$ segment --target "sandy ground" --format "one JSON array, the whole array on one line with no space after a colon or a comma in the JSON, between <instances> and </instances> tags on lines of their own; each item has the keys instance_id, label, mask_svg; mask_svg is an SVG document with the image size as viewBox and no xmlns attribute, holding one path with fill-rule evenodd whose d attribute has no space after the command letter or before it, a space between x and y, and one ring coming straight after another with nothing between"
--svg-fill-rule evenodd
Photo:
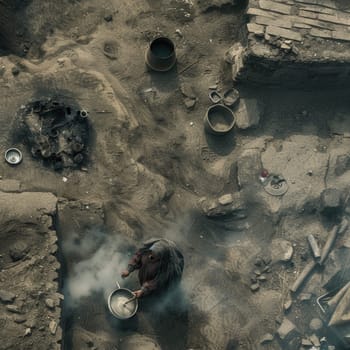
<instances>
[{"instance_id":1,"label":"sandy ground","mask_svg":"<svg viewBox=\"0 0 350 350\"><path fill-rule=\"evenodd\" d=\"M349 104L346 91L275 91L262 88L240 88L241 96L257 98L265 107L257 129L236 130L227 137L220 139L206 135L203 126L203 118L209 105L208 88L216 84L222 89L231 85L231 68L222 58L232 44L240 39L243 8L224 5L208 6L209 1L137 1L132 4L122 1L68 1L59 2L34 0L16 10L25 18L23 25L26 30L2 38L0 109L1 116L0 139L1 150L14 145L23 151L23 161L18 167L10 167L4 162L0 163L0 173L3 179L17 180L20 184L16 191L25 193L40 192L53 193L59 200L53 214L59 241L58 257L62 265L59 290L66 295L62 307L63 349L120 349L130 349L123 342L127 336L139 333L152 338L163 349L288 349L276 339L265 345L260 344L261 337L268 332L274 335L284 315L283 304L290 298L288 289L311 256L306 241L306 234L314 233L323 244L333 223L325 220L319 212L319 198L323 189L334 186L344 192L348 190L349 172L347 168L340 174L335 171L338 155L347 155L350 139ZM129 322L116 322L106 308L106 300L134 248L151 236L167 237L176 241L184 252L186 266L182 285L183 291L172 304L179 307L169 310L158 300L142 301L137 316ZM17 113L28 100L57 95L68 104L75 102L88 111L92 137L88 148L89 162L86 169L55 172L32 157L28 148L18 136L20 126ZM175 41L178 61L173 71L162 74L148 71L144 62L144 54L150 40L160 34L168 36ZM207 218L199 208L202 198L213 199L229 193L239 194L246 209L246 216L215 220ZM5 328L1 349L19 348L27 328L33 329L25 338L39 349L50 349L49 338L40 335L40 328L19 325L22 329ZM290 186L284 197L272 197L264 191L258 179L262 167L284 176ZM308 321L319 314L314 302L303 303L296 297L289 317L298 327L302 336L309 336ZM340 264L335 253L327 269L316 274L307 287L314 300L322 291L322 284ZM252 279L258 258L263 259L270 268L258 291L251 292ZM197 100L193 111L186 108L181 90L184 82L192 87ZM294 251L292 259L282 263L277 240L284 240ZM40 207L41 199L21 199L12 198L31 207L34 202ZM3 289L17 293L7 277L1 280ZM29 223L22 216L13 222L16 230ZM138 288L136 277L122 283L129 288ZM7 257L12 240L1 246L1 254ZM0 313L2 321L10 315L3 304ZM0 207L9 210L16 205L5 200ZM22 300L31 315L37 307ZM8 229L0 237L7 242ZM28 273L24 269L18 278L25 278ZM19 74L13 75L13 66L19 70ZM34 270L39 271L39 264L34 262ZM347 248L340 248L346 257ZM7 29L7 21L0 24Z\"/></svg>"}]
</instances>

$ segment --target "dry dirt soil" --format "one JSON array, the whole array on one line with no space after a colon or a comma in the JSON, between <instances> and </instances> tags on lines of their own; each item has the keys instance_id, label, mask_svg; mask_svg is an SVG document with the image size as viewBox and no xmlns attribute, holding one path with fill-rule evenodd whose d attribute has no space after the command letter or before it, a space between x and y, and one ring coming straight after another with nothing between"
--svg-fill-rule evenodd
<instances>
[{"instance_id":1,"label":"dry dirt soil","mask_svg":"<svg viewBox=\"0 0 350 350\"><path fill-rule=\"evenodd\" d=\"M203 118L209 105L208 88L216 84L221 90L232 86L230 65L223 60L226 52L236 41L243 41L244 3L233 5L231 1L181 0L137 0L133 2L110 0L12 1L0 0L0 117L0 151L17 146L23 153L23 162L14 168L0 161L1 244L0 249L0 289L5 295L0 302L1 349L162 349L166 350L299 349L295 344L282 344L275 334L285 314L283 306L290 297L289 289L298 274L312 258L305 238L312 232L322 245L335 222L324 218L320 212L320 194L326 188L337 188L345 194L348 190L350 168L346 160L339 172L339 159L346 159L350 143L350 108L346 90L294 91L266 90L262 87L238 87L242 97L257 99L263 107L259 125L255 129L240 130L236 128L227 137L212 137L204 132ZM28 101L54 96L68 105L77 104L89 112L90 141L86 148L88 159L82 168L55 171L39 159L34 159L22 135L19 112ZM121 281L119 277L133 251L144 240L153 236L167 237L177 242L185 257L185 268L181 292L167 300L142 300L136 317L126 322L119 322L111 316L106 306L106 298L113 289L117 280L130 289L138 289L137 278ZM287 315L298 327L300 338L310 336L309 321L321 315L314 299L324 292L322 286L332 274L348 260L348 245L339 243L331 255L326 269L316 272L305 288L312 295L306 301L294 295L292 309ZM178 59L176 67L168 73L156 73L148 70L144 62L145 52L151 40L161 34L174 40ZM213 201L226 194L233 194L234 203L242 203L243 213L218 219L208 218L202 210L203 201ZM284 197L272 197L264 191L258 178L262 168L284 176L290 186ZM196 99L194 109L186 109L182 86L190 86ZM141 338L139 347L131 347L128 339L139 334L147 336L153 343ZM260 275L259 290L253 292L250 286ZM260 344L266 332L275 336L266 344ZM292 249L293 255L283 262L285 255ZM325 335L328 331L323 327L317 336Z\"/></svg>"}]
</instances>

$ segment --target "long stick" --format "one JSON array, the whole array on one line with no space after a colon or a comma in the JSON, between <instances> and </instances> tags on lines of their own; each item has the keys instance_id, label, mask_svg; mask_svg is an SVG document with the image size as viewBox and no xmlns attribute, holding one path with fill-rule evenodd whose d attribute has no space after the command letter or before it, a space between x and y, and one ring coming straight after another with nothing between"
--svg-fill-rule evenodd
<instances>
[{"instance_id":1,"label":"long stick","mask_svg":"<svg viewBox=\"0 0 350 350\"><path fill-rule=\"evenodd\" d=\"M124 304L125 307L128 303L129 303L135 300L136 298L136 296L133 296L133 297L127 300Z\"/></svg>"},{"instance_id":2,"label":"long stick","mask_svg":"<svg viewBox=\"0 0 350 350\"><path fill-rule=\"evenodd\" d=\"M321 265L324 263L328 256L336 239L338 233L342 233L347 229L348 225L348 221L344 218L340 224L339 226L335 226L331 231L323 248L322 251L321 257L319 263Z\"/></svg>"},{"instance_id":3,"label":"long stick","mask_svg":"<svg viewBox=\"0 0 350 350\"><path fill-rule=\"evenodd\" d=\"M290 289L292 292L296 292L300 287L308 276L312 271L316 265L317 263L314 261L312 261L307 264Z\"/></svg>"},{"instance_id":4,"label":"long stick","mask_svg":"<svg viewBox=\"0 0 350 350\"><path fill-rule=\"evenodd\" d=\"M315 238L311 233L307 238L313 255L315 259L319 259L321 256L321 252L317 242Z\"/></svg>"},{"instance_id":5,"label":"long stick","mask_svg":"<svg viewBox=\"0 0 350 350\"><path fill-rule=\"evenodd\" d=\"M196 60L196 61L190 64L180 71L178 74L182 74L183 73L193 66L199 62L199 60Z\"/></svg>"}]
</instances>

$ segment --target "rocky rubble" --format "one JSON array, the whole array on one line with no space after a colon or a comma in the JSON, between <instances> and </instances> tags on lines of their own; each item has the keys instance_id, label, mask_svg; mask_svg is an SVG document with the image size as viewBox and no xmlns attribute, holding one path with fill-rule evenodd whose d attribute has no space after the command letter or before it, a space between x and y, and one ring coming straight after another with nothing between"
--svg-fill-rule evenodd
<instances>
[{"instance_id":1,"label":"rocky rubble","mask_svg":"<svg viewBox=\"0 0 350 350\"><path fill-rule=\"evenodd\" d=\"M58 271L60 266L55 255L57 248L57 242L56 232L52 230L52 218L55 214L57 198L49 193L9 193L0 192L0 202L2 215L1 220L2 229L1 236L2 243L0 251L1 256L0 261L1 266L0 277L2 288L0 292L0 321L2 325L0 332L2 340L1 348L27 348L46 349L46 345L57 350L61 348L62 332L59 324L61 315L60 298L58 291ZM33 204L29 207L24 204L28 200ZM55 322L55 333L50 325ZM45 338L45 343L40 339ZM49 216L49 221L45 218Z\"/></svg>"}]
</instances>

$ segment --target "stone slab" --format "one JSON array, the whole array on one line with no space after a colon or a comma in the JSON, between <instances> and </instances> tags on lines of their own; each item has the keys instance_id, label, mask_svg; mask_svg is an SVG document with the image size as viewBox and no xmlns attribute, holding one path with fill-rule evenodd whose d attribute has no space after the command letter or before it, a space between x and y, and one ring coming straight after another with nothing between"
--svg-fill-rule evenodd
<instances>
[{"instance_id":1,"label":"stone slab","mask_svg":"<svg viewBox=\"0 0 350 350\"><path fill-rule=\"evenodd\" d=\"M302 29L310 29L313 28L309 25L301 23L294 23L293 27L295 28Z\"/></svg>"},{"instance_id":2,"label":"stone slab","mask_svg":"<svg viewBox=\"0 0 350 350\"><path fill-rule=\"evenodd\" d=\"M262 25L254 23L248 23L247 26L248 32L252 33L256 35L263 35L265 32L265 27Z\"/></svg>"},{"instance_id":3,"label":"stone slab","mask_svg":"<svg viewBox=\"0 0 350 350\"><path fill-rule=\"evenodd\" d=\"M330 15L324 14L319 14L318 17L319 20L336 24L341 24L347 26L349 26L350 24L350 16L347 18L342 18L339 16Z\"/></svg>"},{"instance_id":4,"label":"stone slab","mask_svg":"<svg viewBox=\"0 0 350 350\"><path fill-rule=\"evenodd\" d=\"M333 0L295 0L296 2L306 4L317 5L322 6L327 8L336 9L337 9L337 7Z\"/></svg>"},{"instance_id":5,"label":"stone slab","mask_svg":"<svg viewBox=\"0 0 350 350\"><path fill-rule=\"evenodd\" d=\"M350 32L340 31L334 31L332 34L333 39L338 40L346 41L350 41Z\"/></svg>"},{"instance_id":6,"label":"stone slab","mask_svg":"<svg viewBox=\"0 0 350 350\"><path fill-rule=\"evenodd\" d=\"M300 9L303 10L311 11L317 13L331 14L331 15L335 14L335 10L334 10L320 6L316 5L308 5L306 6L301 6Z\"/></svg>"},{"instance_id":7,"label":"stone slab","mask_svg":"<svg viewBox=\"0 0 350 350\"><path fill-rule=\"evenodd\" d=\"M309 18L316 19L318 18L318 14L317 13L303 10L299 10L299 16Z\"/></svg>"},{"instance_id":8,"label":"stone slab","mask_svg":"<svg viewBox=\"0 0 350 350\"><path fill-rule=\"evenodd\" d=\"M290 20L286 19L276 19L266 18L268 17L257 16L255 20L256 23L261 25L272 26L283 28L291 29L292 27L292 23Z\"/></svg>"},{"instance_id":9,"label":"stone slab","mask_svg":"<svg viewBox=\"0 0 350 350\"><path fill-rule=\"evenodd\" d=\"M327 39L332 38L332 31L322 29L312 28L310 31L310 35L316 37L326 38Z\"/></svg>"},{"instance_id":10,"label":"stone slab","mask_svg":"<svg viewBox=\"0 0 350 350\"><path fill-rule=\"evenodd\" d=\"M291 18L292 22L299 23L301 23L309 25L313 27L327 29L332 29L334 28L334 24L320 21L321 20L315 20L315 19L297 16L291 16Z\"/></svg>"},{"instance_id":11,"label":"stone slab","mask_svg":"<svg viewBox=\"0 0 350 350\"><path fill-rule=\"evenodd\" d=\"M286 340L291 336L296 333L296 327L291 321L286 318L285 317L282 323L277 332L281 340Z\"/></svg>"},{"instance_id":12,"label":"stone slab","mask_svg":"<svg viewBox=\"0 0 350 350\"><path fill-rule=\"evenodd\" d=\"M247 14L253 16L262 16L270 18L277 18L277 14L274 14L268 11L266 11L256 8L252 7L248 9Z\"/></svg>"},{"instance_id":13,"label":"stone slab","mask_svg":"<svg viewBox=\"0 0 350 350\"><path fill-rule=\"evenodd\" d=\"M292 8L290 5L286 5L278 3L268 0L260 0L259 3L261 9L269 10L270 11L277 12L283 14L291 14L292 10Z\"/></svg>"},{"instance_id":14,"label":"stone slab","mask_svg":"<svg viewBox=\"0 0 350 350\"><path fill-rule=\"evenodd\" d=\"M270 35L271 35L297 41L302 41L302 37L300 33L298 32L286 29L273 26L268 26L266 29L266 33Z\"/></svg>"},{"instance_id":15,"label":"stone slab","mask_svg":"<svg viewBox=\"0 0 350 350\"><path fill-rule=\"evenodd\" d=\"M256 99L241 98L238 107L234 112L236 119L236 124L238 128L242 129L246 129L250 127L257 126L260 120L260 116L261 112L258 103Z\"/></svg>"}]
</instances>

